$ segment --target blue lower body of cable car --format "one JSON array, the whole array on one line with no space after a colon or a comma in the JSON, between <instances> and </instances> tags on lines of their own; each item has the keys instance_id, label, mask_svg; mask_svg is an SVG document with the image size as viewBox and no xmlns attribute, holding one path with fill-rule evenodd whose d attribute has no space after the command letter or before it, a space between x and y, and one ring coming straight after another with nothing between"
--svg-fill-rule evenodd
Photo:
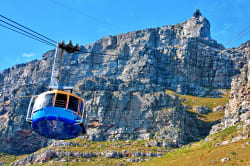
<instances>
[{"instance_id":1,"label":"blue lower body of cable car","mask_svg":"<svg viewBox=\"0 0 250 166\"><path fill-rule=\"evenodd\" d=\"M33 129L35 131L40 135L48 138L62 140L74 138L80 135L85 132L84 126L81 124L77 123L78 120L78 123L81 119L81 117L72 113L72 110L67 109L59 107L44 107L32 113L32 121L31 126Z\"/></svg>"}]
</instances>

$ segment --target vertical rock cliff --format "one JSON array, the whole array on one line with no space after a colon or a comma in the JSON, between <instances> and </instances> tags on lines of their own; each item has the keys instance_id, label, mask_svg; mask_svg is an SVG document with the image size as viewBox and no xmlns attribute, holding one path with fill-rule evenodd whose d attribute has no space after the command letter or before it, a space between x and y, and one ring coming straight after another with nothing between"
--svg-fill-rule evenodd
<instances>
[{"instance_id":1,"label":"vertical rock cliff","mask_svg":"<svg viewBox=\"0 0 250 166\"><path fill-rule=\"evenodd\" d=\"M226 108L225 113L225 118L218 124L214 126L213 127L210 133L214 133L237 124L242 123L244 127L247 127L250 123L250 60L249 62L250 54L250 50L249 45L250 47L250 42L248 42L240 46L245 52L248 58L248 63L244 65L242 69L241 68L241 73L233 78L231 85L232 85L231 90L229 101Z\"/></svg>"}]
</instances>

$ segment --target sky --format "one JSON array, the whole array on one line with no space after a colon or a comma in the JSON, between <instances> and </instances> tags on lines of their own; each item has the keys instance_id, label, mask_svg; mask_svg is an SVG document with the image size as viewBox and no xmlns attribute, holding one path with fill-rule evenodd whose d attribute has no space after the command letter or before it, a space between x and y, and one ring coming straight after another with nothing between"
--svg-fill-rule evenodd
<instances>
[{"instance_id":1,"label":"sky","mask_svg":"<svg viewBox=\"0 0 250 166\"><path fill-rule=\"evenodd\" d=\"M0 7L0 14L26 26L56 41L65 41L72 40L73 43L78 43L81 45L92 43L101 38L106 36L119 34L142 29L158 27L166 25L173 25L187 20L191 18L196 9L200 9L201 13L210 21L211 33L212 38L216 40L227 48L236 47L250 39L250 0L155 0L64 0L1 0ZM36 59L41 59L43 54L49 50L56 49L52 47L26 37L6 29L0 26L0 71L11 67L17 64L24 63Z\"/></svg>"}]
</instances>

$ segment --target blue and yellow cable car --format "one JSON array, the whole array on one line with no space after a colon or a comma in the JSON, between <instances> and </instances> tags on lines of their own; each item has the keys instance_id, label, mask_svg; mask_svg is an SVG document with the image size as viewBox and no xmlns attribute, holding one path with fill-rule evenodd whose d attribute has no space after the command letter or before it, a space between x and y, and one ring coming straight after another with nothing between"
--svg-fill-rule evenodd
<instances>
[{"instance_id":1,"label":"blue and yellow cable car","mask_svg":"<svg viewBox=\"0 0 250 166\"><path fill-rule=\"evenodd\" d=\"M73 47L71 41L68 45L64 45L64 43L58 44L56 49L54 62L52 70L51 81L49 86L50 90L48 91L32 97L28 109L26 119L29 123L34 131L43 136L48 138L57 139L71 139L86 133L88 126L88 113L84 106L84 100L81 98L71 93L70 93L73 89L73 87L65 86L60 86L61 76L61 69L63 53L65 49L68 53L72 53L75 51L79 51L79 46ZM70 92L67 92L68 89Z\"/></svg>"},{"instance_id":2,"label":"blue and yellow cable car","mask_svg":"<svg viewBox=\"0 0 250 166\"><path fill-rule=\"evenodd\" d=\"M52 91L48 91L36 96L33 96L30 102L27 119L30 122L32 129L42 136L49 138L58 139L70 139L86 133L88 125L87 113L84 107L84 101L79 97L71 93L59 90Z\"/></svg>"}]
</instances>

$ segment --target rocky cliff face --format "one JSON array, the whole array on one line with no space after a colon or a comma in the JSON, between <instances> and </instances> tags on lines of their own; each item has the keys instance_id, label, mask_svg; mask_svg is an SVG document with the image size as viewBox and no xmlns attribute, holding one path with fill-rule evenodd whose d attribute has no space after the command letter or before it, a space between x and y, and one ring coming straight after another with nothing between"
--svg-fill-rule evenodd
<instances>
[{"instance_id":1,"label":"rocky cliff face","mask_svg":"<svg viewBox=\"0 0 250 166\"><path fill-rule=\"evenodd\" d=\"M248 63L244 65L244 66L241 70L241 74L233 78L232 83L231 93L229 102L228 107L226 113L226 117L236 113L241 110L245 110L245 109L249 110L250 108L250 61L248 61ZM244 44L246 45L244 49L245 53L248 57L249 60L250 56L250 44L249 42ZM244 47L244 45L241 46Z\"/></svg>"},{"instance_id":2,"label":"rocky cliff face","mask_svg":"<svg viewBox=\"0 0 250 166\"><path fill-rule=\"evenodd\" d=\"M0 81L1 83L0 90L0 146L1 152L8 152L17 154L33 152L42 146L47 146L48 140L41 137L31 131L25 119L28 105L30 99L28 95L37 94L47 90L46 85L48 84L52 61L52 59L47 58L43 57L43 59L39 61L33 61L26 64L21 64L5 70L0 73ZM52 56L52 52L47 52L44 56L51 54Z\"/></svg>"},{"instance_id":3,"label":"rocky cliff face","mask_svg":"<svg viewBox=\"0 0 250 166\"><path fill-rule=\"evenodd\" d=\"M241 73L233 78L232 83L230 98L225 111L225 118L218 124L214 126L213 127L210 133L215 133L224 129L240 123L239 122L243 123L243 128L248 126L249 124L250 126L250 62L248 59L248 63L244 65L245 66L241 69ZM244 48L245 53L248 57L249 60L250 56L250 51L249 47L250 43L248 42L240 47Z\"/></svg>"},{"instance_id":4,"label":"rocky cliff face","mask_svg":"<svg viewBox=\"0 0 250 166\"><path fill-rule=\"evenodd\" d=\"M186 112L177 96L165 94L165 90L170 89L183 94L191 94L199 96L216 96L220 95L213 89L222 88L230 88L232 79L249 59L249 42L237 48L231 49L225 49L222 45L211 39L209 21L200 15L179 24L131 32L114 36L108 36L94 43L81 47L81 52L77 54L68 54L64 56L62 69L63 81L66 85L75 85L74 92L85 99L91 118L99 120L104 126L89 130L89 139L96 140L129 139L140 139L159 138L171 140L176 145L180 145L196 139L208 133L206 124L195 119ZM49 144L50 140L44 139L31 132L25 121L29 98L23 97L45 91L49 81L54 51L48 51L41 60L33 61L26 64L17 65L0 73L0 101L1 105L0 114L0 151L15 153L21 153L34 151L40 147ZM84 53L85 51L104 53L104 54Z\"/></svg>"}]
</instances>

